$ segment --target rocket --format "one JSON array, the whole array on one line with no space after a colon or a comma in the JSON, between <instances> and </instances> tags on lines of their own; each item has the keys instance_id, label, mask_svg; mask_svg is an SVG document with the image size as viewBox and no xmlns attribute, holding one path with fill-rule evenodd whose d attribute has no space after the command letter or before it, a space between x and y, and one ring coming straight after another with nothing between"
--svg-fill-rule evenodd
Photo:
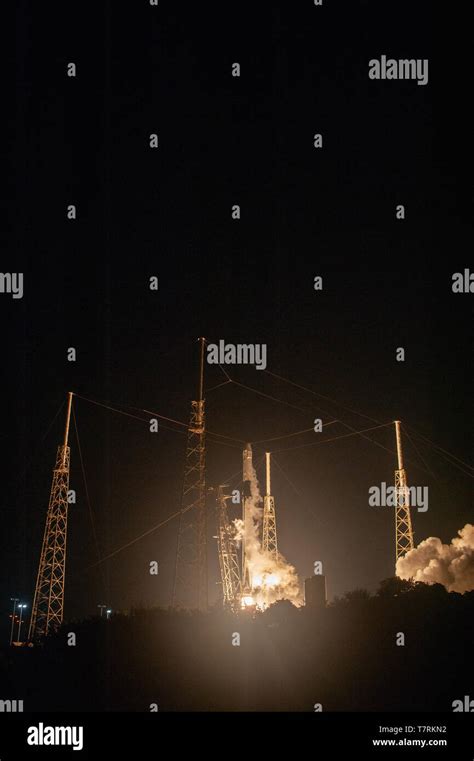
<instances>
[{"instance_id":1,"label":"rocket","mask_svg":"<svg viewBox=\"0 0 474 761\"><path fill-rule=\"evenodd\" d=\"M250 483L252 479L253 464L252 459L252 448L250 443L247 443L243 451L243 483L244 497L250 497Z\"/></svg>"},{"instance_id":2,"label":"rocket","mask_svg":"<svg viewBox=\"0 0 474 761\"><path fill-rule=\"evenodd\" d=\"M249 571L246 560L246 543L245 539L247 528L246 503L251 496L251 484L253 468L252 453L251 443L247 443L243 451L243 480L242 507L242 519L244 528L242 542L242 584L244 589L250 585Z\"/></svg>"}]
</instances>

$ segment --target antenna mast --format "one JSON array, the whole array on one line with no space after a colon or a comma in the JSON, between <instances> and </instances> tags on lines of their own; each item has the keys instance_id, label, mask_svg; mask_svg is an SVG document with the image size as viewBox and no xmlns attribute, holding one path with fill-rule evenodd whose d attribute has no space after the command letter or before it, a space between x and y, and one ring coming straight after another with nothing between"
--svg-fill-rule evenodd
<instances>
[{"instance_id":1,"label":"antenna mast","mask_svg":"<svg viewBox=\"0 0 474 761\"><path fill-rule=\"evenodd\" d=\"M271 555L276 559L278 558L277 535L276 526L275 503L274 498L271 494L271 474L270 470L271 464L271 453L266 451L266 493L264 497L263 524L263 533L262 544L263 550Z\"/></svg>"},{"instance_id":2,"label":"antenna mast","mask_svg":"<svg viewBox=\"0 0 474 761\"><path fill-rule=\"evenodd\" d=\"M205 492L205 401L203 397L205 339L202 337L198 339L200 343L200 353L199 376L197 400L191 402L191 410L186 453L186 458L178 536L178 540L172 602L173 607L194 608L205 611L208 606L207 549L207 522Z\"/></svg>"},{"instance_id":3,"label":"antenna mast","mask_svg":"<svg viewBox=\"0 0 474 761\"><path fill-rule=\"evenodd\" d=\"M57 449L56 464L54 470L38 571L28 637L29 641L37 640L57 629L63 621L67 530L70 453L68 441L73 392L68 392L68 399L66 421L63 442Z\"/></svg>"},{"instance_id":4,"label":"antenna mast","mask_svg":"<svg viewBox=\"0 0 474 761\"><path fill-rule=\"evenodd\" d=\"M395 425L398 465L398 469L395 470L395 482L396 502L395 519L396 561L414 547L414 543L409 500L409 492L407 484L406 472L404 468L403 454L401 438L401 424L399 420L395 420Z\"/></svg>"}]
</instances>

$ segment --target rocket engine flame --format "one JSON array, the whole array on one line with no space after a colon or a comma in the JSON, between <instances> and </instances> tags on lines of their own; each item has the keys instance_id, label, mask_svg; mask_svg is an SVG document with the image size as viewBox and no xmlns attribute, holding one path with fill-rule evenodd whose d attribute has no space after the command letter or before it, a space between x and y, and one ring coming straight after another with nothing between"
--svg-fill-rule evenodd
<instances>
[{"instance_id":1,"label":"rocket engine flame","mask_svg":"<svg viewBox=\"0 0 474 761\"><path fill-rule=\"evenodd\" d=\"M256 472L252 462L250 445L247 445L244 455L244 481L248 483L250 488L250 495L246 497L245 508L245 525L242 519L234 520L235 540L239 543L243 542L250 578L251 592L242 599L252 598L252 604L262 610L278 600L287 599L297 606L302 606L303 600L296 570L279 552L277 558L270 553L263 550L261 542L261 528L263 512L262 501Z\"/></svg>"}]
</instances>

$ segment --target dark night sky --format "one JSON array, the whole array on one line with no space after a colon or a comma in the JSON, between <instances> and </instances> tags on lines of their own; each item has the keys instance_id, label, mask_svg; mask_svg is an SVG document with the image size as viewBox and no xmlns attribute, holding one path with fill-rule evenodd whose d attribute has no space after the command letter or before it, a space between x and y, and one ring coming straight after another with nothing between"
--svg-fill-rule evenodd
<instances>
[{"instance_id":1,"label":"dark night sky","mask_svg":"<svg viewBox=\"0 0 474 761\"><path fill-rule=\"evenodd\" d=\"M471 336L472 294L451 294L451 274L472 264L472 186L468 158L470 135L465 60L469 46L460 29L456 55L433 41L451 40L454 26L432 2L328 1L319 9L310 2L186 3L163 0L153 9L144 1L135 4L17 2L15 41L16 105L8 113L12 249L2 257L2 271L25 272L25 298L0 297L4 382L2 435L6 445L1 495L3 522L0 585L5 615L13 593L31 603L56 446L60 442L63 413L42 439L68 389L110 404L140 406L186 421L196 382L196 338L268 345L268 369L385 423L398 417L468 463L472 458ZM330 597L356 587L372 588L394 571L394 513L367 507L368 486L393 479L395 456L358 437L275 455L299 495L275 465L273 478L281 549L303 578L311 573L314 560L323 560ZM147 425L76 400L75 409L101 555L108 554L179 508L185 437L164 429L152 436ZM97 559L73 430L71 487L77 490L78 504L70 509L66 602L68 617L93 613L103 600L116 610L138 603L169 605L178 523L174 521L96 569L84 570ZM208 395L208 427L241 440L258 440L308 428L322 406L358 429L371 423L251 368L227 368L238 381L306 409L306 413L263 399L237 386L224 386ZM414 515L415 541L435 534L447 542L471 519L472 480L416 440L435 477L420 472L416 451L406 442L409 483L430 485L430 510ZM368 80L367 61L384 53L395 58L430 58L430 84ZM240 468L241 449L209 442L207 482L215 486ZM392 428L369 434L384 446L395 447ZM210 595L216 597L217 563L211 551ZM208 388L224 379L219 369L208 369ZM150 577L147 564L155 558L161 564L158 578ZM66 221L68 203L77 203L78 220ZM278 442L276 448L314 441L307 437ZM159 275L159 293L148 291L148 277ZM395 220L395 205L405 204L407 220ZM149 133L159 133L159 150L148 148ZM77 363L66 362L67 346L77 347ZM406 347L406 363L395 362L396 346ZM313 133L323 133L324 149L313 149ZM240 203L243 219L232 222L230 209ZM324 292L313 291L313 277L323 275ZM69 61L77 63L77 79L65 76ZM241 79L230 77L233 61L241 63ZM333 425L324 436L346 432Z\"/></svg>"}]
</instances>

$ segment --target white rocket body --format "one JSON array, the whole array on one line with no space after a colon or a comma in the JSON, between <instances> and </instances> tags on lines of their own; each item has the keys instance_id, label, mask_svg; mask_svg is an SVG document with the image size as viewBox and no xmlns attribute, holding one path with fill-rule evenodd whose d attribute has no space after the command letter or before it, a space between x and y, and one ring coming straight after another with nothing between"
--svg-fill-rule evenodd
<instances>
[{"instance_id":1,"label":"white rocket body","mask_svg":"<svg viewBox=\"0 0 474 761\"><path fill-rule=\"evenodd\" d=\"M248 518L246 512L246 501L251 497L250 487L253 469L252 450L251 444L247 443L243 451L243 483L242 506L242 518L244 527L242 543L242 584L244 589L250 586L251 582L248 568L246 560L246 545L245 538L247 530L247 522Z\"/></svg>"}]
</instances>

